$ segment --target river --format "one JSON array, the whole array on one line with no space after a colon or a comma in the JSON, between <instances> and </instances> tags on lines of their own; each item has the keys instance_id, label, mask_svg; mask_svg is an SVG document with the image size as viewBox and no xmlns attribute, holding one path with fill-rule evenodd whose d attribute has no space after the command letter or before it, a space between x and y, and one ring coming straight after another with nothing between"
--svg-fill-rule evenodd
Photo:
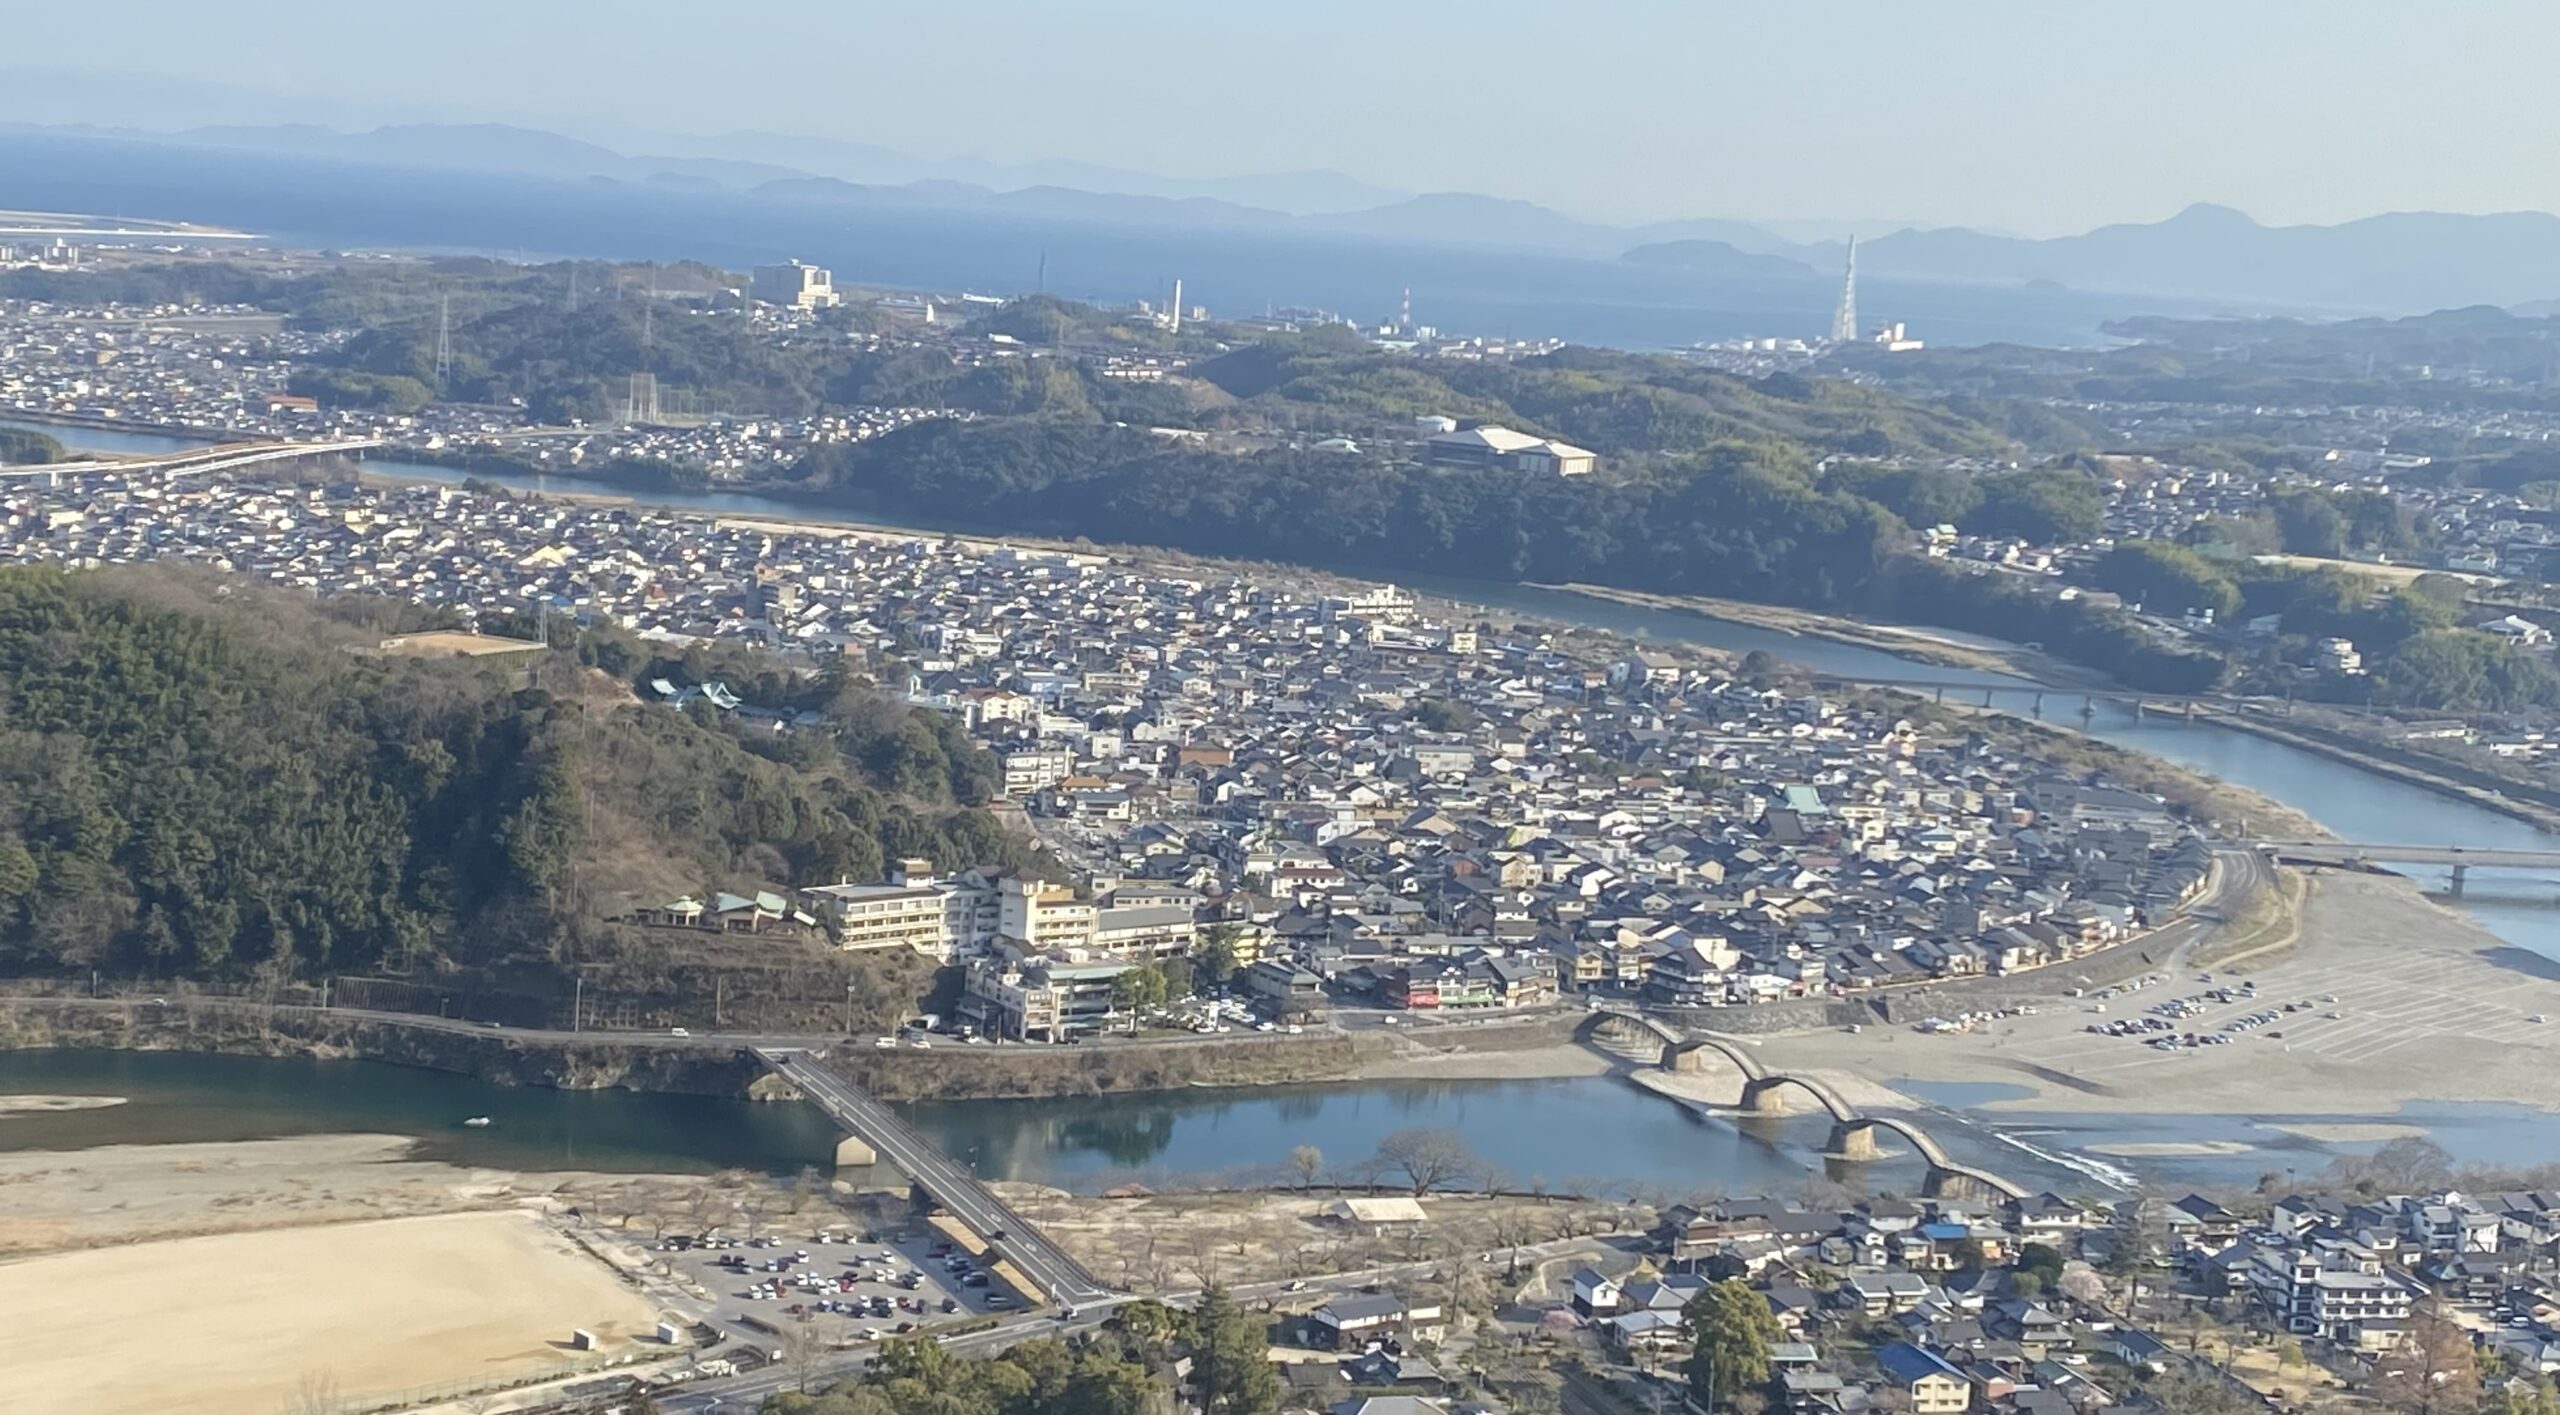
<instances>
[{"instance_id":1,"label":"river","mask_svg":"<svg viewBox=\"0 0 2560 1415\"><path fill-rule=\"evenodd\" d=\"M1697 1121L1617 1080L1585 1078L1564 1081L1396 1083L1070 1101L989 1101L915 1107L917 1123L992 1175L1088 1184L1110 1178L1270 1173L1307 1142L1340 1161L1364 1157L1396 1125L1449 1124L1517 1177L1565 1178L1547 1155L1572 1153L1575 1172L1681 1187L1749 1188L1808 1171L1823 1136L1794 1121L1773 1131ZM489 1163L794 1167L822 1151L795 1110L680 1098L509 1091L359 1064L255 1062L143 1072L155 1059L76 1053L57 1064L26 1055L0 1057L0 1091L139 1089L136 1106L67 1115L0 1119L0 1149L169 1136L225 1139L292 1129L381 1129L427 1137L430 1150ZM2208 773L2298 809L2348 840L2553 847L2551 835L2494 812L2207 721L2189 721L2101 703L2085 725L2094 737ZM1758 649L1841 676L1919 679L1957 687L2018 686L2015 676L1924 663L1868 647L1517 584L1422 579L1409 587L1505 611L1652 639L1744 652ZM1941 1115L1956 1155L2041 1184L2086 1180L2033 1152L2065 1150L2081 1139L2226 1139L2262 1117L2181 1117L2137 1122L2056 1114L2003 1116L1998 1132ZM2473 870L2461 910L2512 945L2560 961L2560 883L2533 872ZM2546 1147L2553 1129L2509 1108L2441 1106L2403 1113L2465 1159L2512 1160ZM674 510L939 531L737 493L643 492L630 499ZM473 476L524 491L599 493L593 481L466 473L434 465L370 460L371 473L450 484ZM70 447L100 451L172 450L198 444L150 433L43 426ZM2254 1174L2265 1158L2145 1163L2144 1169L2202 1182ZM1920 1087L1932 1102L1958 1110L1981 1099ZM490 1114L498 1123L476 1133L453 1128L462 1114ZM2317 1169L2328 1149L2303 1143L2301 1164ZM1869 1182L1909 1185L1889 1164Z\"/></svg>"}]
</instances>

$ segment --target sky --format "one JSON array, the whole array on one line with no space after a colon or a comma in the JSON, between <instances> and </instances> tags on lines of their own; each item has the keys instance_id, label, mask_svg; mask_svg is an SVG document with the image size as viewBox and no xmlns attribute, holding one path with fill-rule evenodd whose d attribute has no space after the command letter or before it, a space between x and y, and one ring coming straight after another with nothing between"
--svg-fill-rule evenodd
<instances>
[{"instance_id":1,"label":"sky","mask_svg":"<svg viewBox=\"0 0 2560 1415\"><path fill-rule=\"evenodd\" d=\"M1570 0L719 0L439 0L435 5L314 4L309 0L124 0L111 7L23 5L0 31L0 66L99 74L85 113L20 111L0 84L0 119L116 121L153 129L203 121L502 121L561 130L637 151L652 134L763 130L879 144L924 156L1079 160L1184 177L1330 168L1396 191L1475 191L1536 201L1589 218L1883 219L2051 235L2218 201L2273 223L2332 222L2388 210L2560 209L2560 112L2546 98L2546 55L2560 51L2560 5L2533 0Z\"/></svg>"}]
</instances>

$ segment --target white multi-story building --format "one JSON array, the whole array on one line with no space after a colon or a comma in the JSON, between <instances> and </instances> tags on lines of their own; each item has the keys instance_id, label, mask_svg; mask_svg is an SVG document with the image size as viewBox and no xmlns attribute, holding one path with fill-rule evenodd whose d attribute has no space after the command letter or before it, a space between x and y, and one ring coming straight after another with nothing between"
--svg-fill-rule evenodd
<instances>
[{"instance_id":1,"label":"white multi-story building","mask_svg":"<svg viewBox=\"0 0 2560 1415\"><path fill-rule=\"evenodd\" d=\"M2249 1276L2258 1300L2277 1314L2289 1332L2356 1346L2386 1345L2397 1339L2424 1288L2403 1275L2385 1270L2379 1255L2367 1248L2343 1242L2315 1242L2300 1249L2263 1254Z\"/></svg>"},{"instance_id":2,"label":"white multi-story building","mask_svg":"<svg viewBox=\"0 0 2560 1415\"><path fill-rule=\"evenodd\" d=\"M1009 876L998 883L998 936L1038 950L1092 948L1098 911L1091 901L1079 898L1073 890L1036 879Z\"/></svg>"},{"instance_id":3,"label":"white multi-story building","mask_svg":"<svg viewBox=\"0 0 2560 1415\"><path fill-rule=\"evenodd\" d=\"M838 944L848 950L904 946L947 961L991 944L1001 933L1002 910L1000 886L973 871L947 880L936 876L928 860L902 859L888 883L815 886L799 891L810 909L827 921Z\"/></svg>"},{"instance_id":4,"label":"white multi-story building","mask_svg":"<svg viewBox=\"0 0 2560 1415\"><path fill-rule=\"evenodd\" d=\"M749 294L757 301L793 309L810 310L836 307L841 300L832 287L831 271L792 259L784 264L753 267Z\"/></svg>"}]
</instances>

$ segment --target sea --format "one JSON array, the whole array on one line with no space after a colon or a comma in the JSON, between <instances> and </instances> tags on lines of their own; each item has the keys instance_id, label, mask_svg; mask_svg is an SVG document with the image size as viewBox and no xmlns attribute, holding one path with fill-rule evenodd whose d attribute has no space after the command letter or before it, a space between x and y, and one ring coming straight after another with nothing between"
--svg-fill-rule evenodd
<instances>
[{"instance_id":1,"label":"sea","mask_svg":"<svg viewBox=\"0 0 2560 1415\"><path fill-rule=\"evenodd\" d=\"M168 146L49 132L0 132L0 207L190 221L254 232L288 249L476 254L523 260L701 261L732 269L795 258L830 267L840 285L1009 297L1038 290L1107 305L1166 298L1179 278L1186 302L1227 318L1309 307L1383 321L1410 289L1414 320L1454 335L1542 339L1647 351L1742 337L1815 337L1827 332L1839 291L1836 272L1770 278L1665 268L1543 252L1232 228L1148 226L912 204L817 204L685 184L554 178L362 165L291 155ZM1859 290L1866 322L1902 321L1929 344L2083 346L2110 343L2101 326L2132 315L2235 315L2271 312L2264 306L2058 287L1864 279Z\"/></svg>"}]
</instances>

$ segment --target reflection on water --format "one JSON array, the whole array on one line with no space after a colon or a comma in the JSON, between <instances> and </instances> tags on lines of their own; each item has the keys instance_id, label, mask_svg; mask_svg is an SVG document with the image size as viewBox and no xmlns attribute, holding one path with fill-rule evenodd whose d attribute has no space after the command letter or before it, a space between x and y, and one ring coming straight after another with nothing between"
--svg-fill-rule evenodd
<instances>
[{"instance_id":1,"label":"reflection on water","mask_svg":"<svg viewBox=\"0 0 2560 1415\"><path fill-rule=\"evenodd\" d=\"M1514 1184L1539 1181L1556 1188L1634 1180L1677 1191L1787 1189L1804 1179L1828 1134L1828 1121L1819 1117L1753 1122L1747 1132L1721 1120L1708 1121L1613 1077L1536 1081L1395 1082L1250 1091L1198 1090L1140 1097L926 1103L908 1108L913 1123L947 1149L991 1175L1086 1187L1120 1178L1210 1177L1252 1182L1284 1176L1297 1146L1314 1145L1331 1173L1356 1175L1391 1132L1417 1125L1453 1129ZM1907 1186L1918 1177L1908 1164L1870 1167Z\"/></svg>"},{"instance_id":2,"label":"reflection on water","mask_svg":"<svg viewBox=\"0 0 2560 1415\"><path fill-rule=\"evenodd\" d=\"M464 1077L373 1063L112 1051L50 1050L0 1053L0 1093L124 1096L126 1105L73 1112L0 1117L0 1151L86 1148L109 1144L243 1140L287 1135L364 1132L418 1137L425 1155L461 1163L526 1169L705 1170L737 1166L785 1173L830 1159L837 1135L815 1108L684 1096L496 1087ZM489 1116L487 1128L464 1128L464 1118Z\"/></svg>"}]
</instances>

